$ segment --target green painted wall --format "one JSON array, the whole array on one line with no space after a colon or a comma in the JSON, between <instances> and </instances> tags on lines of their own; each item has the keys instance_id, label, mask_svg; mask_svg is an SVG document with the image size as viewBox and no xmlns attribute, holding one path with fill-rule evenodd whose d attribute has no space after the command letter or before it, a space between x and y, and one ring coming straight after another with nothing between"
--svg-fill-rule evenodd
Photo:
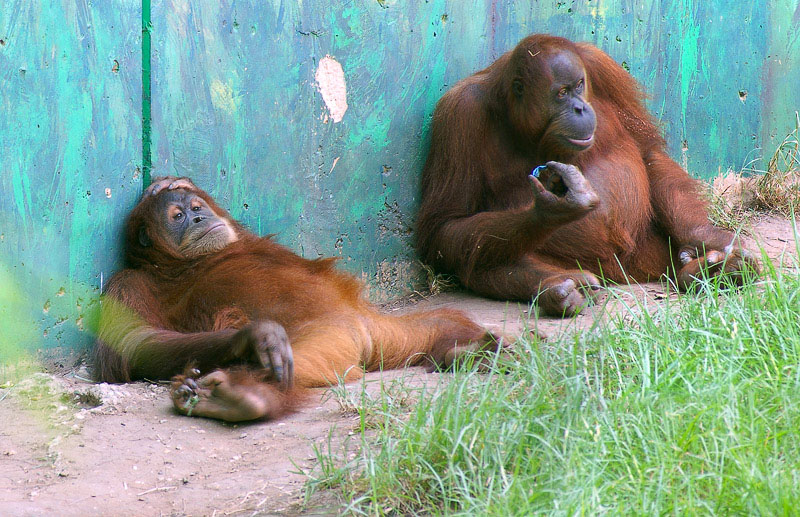
<instances>
[{"instance_id":1,"label":"green painted wall","mask_svg":"<svg viewBox=\"0 0 800 517\"><path fill-rule=\"evenodd\" d=\"M707 178L728 167L741 168L777 143L794 126L795 84L800 84L798 0L746 2L722 0L645 1L359 0L261 0L229 1L152 0L152 174L189 174L257 233L269 233L306 256L341 255L343 267L367 280L376 301L403 292L419 274L410 244L417 199L417 180L426 151L429 119L437 99L459 79L485 66L530 32L548 32L597 44L630 70L650 91L650 107L663 124L672 155L698 177ZM119 265L119 227L142 187L141 0L39 2L32 0L1 0L0 11L0 169L0 283L16 286L17 295L0 294L0 339L28 350L80 349L90 342L86 319L102 281ZM338 121L321 95L333 90L316 78L321 63L340 63L346 87L347 109Z\"/></svg>"},{"instance_id":2,"label":"green painted wall","mask_svg":"<svg viewBox=\"0 0 800 517\"><path fill-rule=\"evenodd\" d=\"M138 169L141 159L140 100L141 96L139 0L104 2L74 1L0 0L0 194L0 362L25 350L41 349L57 357L88 344L89 315L96 302L102 276L107 279L119 262L119 232L121 220L141 191L141 178Z\"/></svg>"}]
</instances>

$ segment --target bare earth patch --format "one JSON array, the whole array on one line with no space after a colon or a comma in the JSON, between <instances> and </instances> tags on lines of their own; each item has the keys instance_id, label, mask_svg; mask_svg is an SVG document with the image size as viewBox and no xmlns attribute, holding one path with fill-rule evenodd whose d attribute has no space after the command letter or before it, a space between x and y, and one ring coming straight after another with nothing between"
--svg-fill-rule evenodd
<instances>
[{"instance_id":1,"label":"bare earth patch","mask_svg":"<svg viewBox=\"0 0 800 517\"><path fill-rule=\"evenodd\" d=\"M172 409L165 386L140 382L123 385L96 385L80 380L81 375L59 376L36 374L0 392L0 515L118 515L261 515L336 514L338 505L319 500L303 506L304 471L315 467L314 446L326 449L331 442L337 448L358 430L359 419L325 390L319 390L299 412L279 421L234 425L177 415ZM446 293L418 302L415 307L456 307L470 312L480 323L513 335L526 331L532 308L526 304L496 302L461 293ZM602 301L571 320L541 318L535 326L550 337L575 328L587 328L618 312L620 303L656 303L668 296L662 284L655 283L619 288L622 295L609 304ZM754 239L777 264L798 258L791 221L764 215L753 224ZM413 386L432 386L447 381L448 374L432 374L416 368L410 370L368 374L364 384L367 394L396 387L398 382ZM356 399L362 392L362 383L347 386Z\"/></svg>"}]
</instances>

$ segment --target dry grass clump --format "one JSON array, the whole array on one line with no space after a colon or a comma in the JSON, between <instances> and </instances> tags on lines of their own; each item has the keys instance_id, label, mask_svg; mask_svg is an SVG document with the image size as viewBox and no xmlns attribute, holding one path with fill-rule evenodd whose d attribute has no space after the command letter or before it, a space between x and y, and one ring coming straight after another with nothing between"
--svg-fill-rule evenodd
<instances>
[{"instance_id":1,"label":"dry grass clump","mask_svg":"<svg viewBox=\"0 0 800 517\"><path fill-rule=\"evenodd\" d=\"M757 200L755 192L757 177L747 177L730 169L725 174L715 177L707 193L709 200L709 218L716 226L731 230L735 230L748 226L756 211Z\"/></svg>"},{"instance_id":2,"label":"dry grass clump","mask_svg":"<svg viewBox=\"0 0 800 517\"><path fill-rule=\"evenodd\" d=\"M776 211L787 217L791 217L796 214L800 197L800 115L796 112L796 125L794 130L788 135L784 139L768 162L766 171L756 171L764 173L755 181L755 195L758 209Z\"/></svg>"},{"instance_id":3,"label":"dry grass clump","mask_svg":"<svg viewBox=\"0 0 800 517\"><path fill-rule=\"evenodd\" d=\"M458 284L456 278L452 275L435 272L432 267L424 263L420 263L422 269L425 274L425 287L427 288L427 292L433 295L454 290Z\"/></svg>"},{"instance_id":4,"label":"dry grass clump","mask_svg":"<svg viewBox=\"0 0 800 517\"><path fill-rule=\"evenodd\" d=\"M730 170L714 179L708 193L709 201L709 216L713 223L723 228L734 229L746 226L756 212L776 212L789 219L798 213L800 194L800 115L796 112L796 124L794 130L786 136L768 161L765 170L748 166L741 173Z\"/></svg>"}]
</instances>

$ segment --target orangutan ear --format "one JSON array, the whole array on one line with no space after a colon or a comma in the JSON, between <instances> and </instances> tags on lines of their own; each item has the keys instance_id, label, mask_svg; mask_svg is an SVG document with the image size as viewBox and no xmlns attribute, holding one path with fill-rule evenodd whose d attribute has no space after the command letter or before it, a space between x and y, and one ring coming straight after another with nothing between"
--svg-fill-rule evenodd
<instances>
[{"instance_id":1,"label":"orangutan ear","mask_svg":"<svg viewBox=\"0 0 800 517\"><path fill-rule=\"evenodd\" d=\"M141 227L139 230L139 237L138 235L140 245L143 247L148 247L152 245L152 241L148 235L145 228Z\"/></svg>"}]
</instances>

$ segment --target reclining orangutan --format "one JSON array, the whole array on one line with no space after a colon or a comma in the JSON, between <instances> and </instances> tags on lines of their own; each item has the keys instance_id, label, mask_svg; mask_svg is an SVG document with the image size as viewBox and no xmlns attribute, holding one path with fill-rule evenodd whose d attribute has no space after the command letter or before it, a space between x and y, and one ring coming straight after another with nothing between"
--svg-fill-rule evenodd
<instances>
[{"instance_id":1,"label":"reclining orangutan","mask_svg":"<svg viewBox=\"0 0 800 517\"><path fill-rule=\"evenodd\" d=\"M438 103L433 114L431 146L422 176L421 205L417 221L417 243L422 259L439 271L455 274L464 286L488 297L529 301L534 297L545 314L570 316L580 310L600 285L597 274L612 282L647 281L669 273L680 289L687 289L703 271L710 276L725 273L740 283L745 269L757 270L757 263L732 233L711 225L698 184L665 153L665 143L644 106L639 84L621 67L595 46L546 35L531 35L485 69L457 83Z\"/></svg>"},{"instance_id":2,"label":"reclining orangutan","mask_svg":"<svg viewBox=\"0 0 800 517\"><path fill-rule=\"evenodd\" d=\"M174 405L183 414L235 421L277 417L294 407L298 388L326 386L342 378L350 382L362 376L363 371L423 364L447 367L465 352L484 350L496 351L501 341L457 310L442 309L399 316L383 315L364 299L361 286L353 277L334 269L335 259L306 260L267 237L259 237L247 231L187 178L157 178L132 212L126 224L126 268L110 278L102 305L95 359L95 378L108 382L124 382L136 379L173 379L171 394Z\"/></svg>"}]
</instances>

